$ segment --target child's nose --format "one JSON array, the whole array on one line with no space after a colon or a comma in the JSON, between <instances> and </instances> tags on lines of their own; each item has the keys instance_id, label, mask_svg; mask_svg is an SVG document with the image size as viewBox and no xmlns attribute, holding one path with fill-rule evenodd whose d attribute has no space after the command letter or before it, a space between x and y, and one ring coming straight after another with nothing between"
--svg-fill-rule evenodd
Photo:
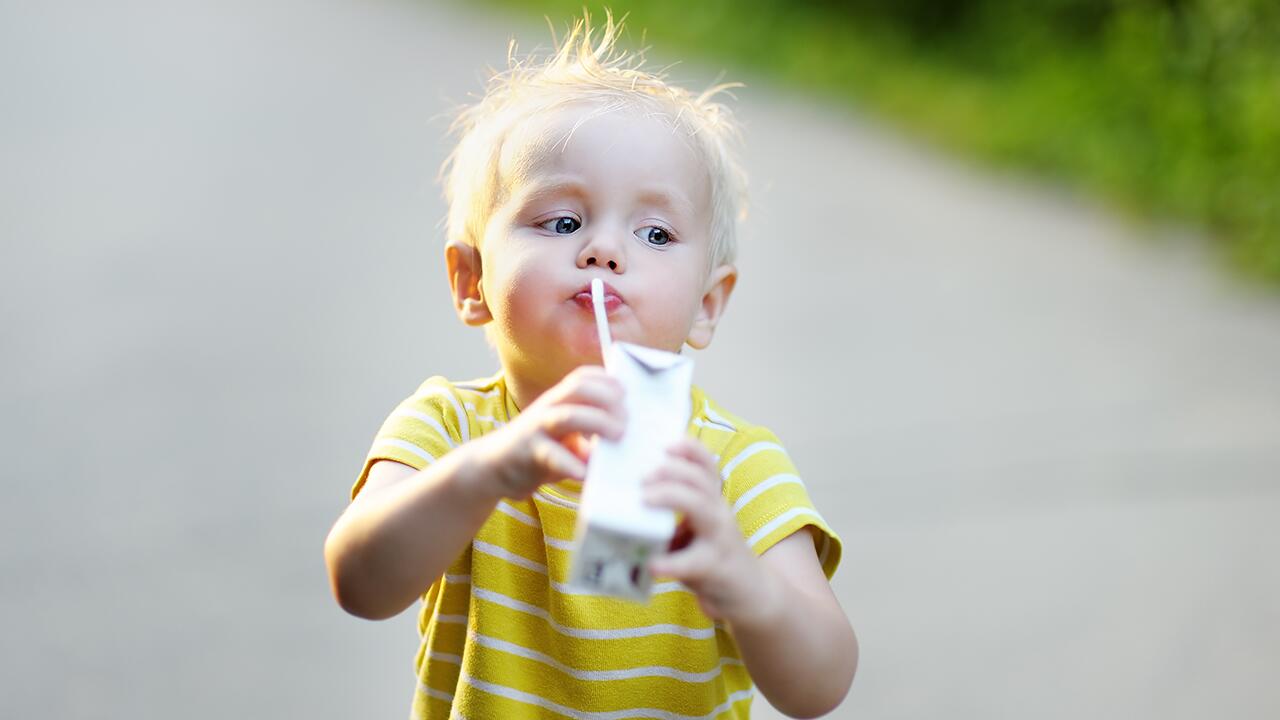
<instances>
[{"instance_id":1,"label":"child's nose","mask_svg":"<svg viewBox=\"0 0 1280 720\"><path fill-rule=\"evenodd\" d=\"M579 254L577 264L580 269L592 266L606 266L617 274L625 271L625 250L621 242L617 240L613 233L597 231L584 246Z\"/></svg>"}]
</instances>

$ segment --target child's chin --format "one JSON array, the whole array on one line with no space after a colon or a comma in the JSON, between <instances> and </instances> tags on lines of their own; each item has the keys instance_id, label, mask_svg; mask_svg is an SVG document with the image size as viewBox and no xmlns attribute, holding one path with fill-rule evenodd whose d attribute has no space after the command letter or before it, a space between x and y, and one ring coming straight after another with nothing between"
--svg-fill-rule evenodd
<instances>
[{"instance_id":1,"label":"child's chin","mask_svg":"<svg viewBox=\"0 0 1280 720\"><path fill-rule=\"evenodd\" d=\"M603 356L597 344L593 342L591 345L583 348L576 348L574 355L574 362L575 366L586 365L603 365L604 361Z\"/></svg>"},{"instance_id":2,"label":"child's chin","mask_svg":"<svg viewBox=\"0 0 1280 720\"><path fill-rule=\"evenodd\" d=\"M574 366L586 364L602 364L602 356L598 337L593 326L590 332L581 331L575 332L567 339L562 347Z\"/></svg>"}]
</instances>

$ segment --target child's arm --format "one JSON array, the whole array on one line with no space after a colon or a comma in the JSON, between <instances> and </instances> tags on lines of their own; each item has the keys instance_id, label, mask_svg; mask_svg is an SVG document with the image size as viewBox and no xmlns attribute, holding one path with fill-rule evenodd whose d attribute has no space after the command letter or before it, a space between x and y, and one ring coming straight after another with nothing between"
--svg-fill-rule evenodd
<instances>
[{"instance_id":1,"label":"child's arm","mask_svg":"<svg viewBox=\"0 0 1280 720\"><path fill-rule=\"evenodd\" d=\"M503 497L525 498L544 482L566 477L581 479L586 473L580 438L596 434L619 439L625 426L621 385L598 367L583 366L544 393L511 423L452 451L420 471L392 461L375 462L364 487L334 525L325 543L325 558L334 595L341 606L350 613L374 620L394 616L413 603L454 561Z\"/></svg>"},{"instance_id":2,"label":"child's arm","mask_svg":"<svg viewBox=\"0 0 1280 720\"><path fill-rule=\"evenodd\" d=\"M652 574L676 578L694 590L708 615L724 620L738 645L753 681L774 707L793 717L815 717L834 710L848 692L857 666L858 646L852 627L831 590L820 565L809 532L795 532L756 558L744 541L736 521L720 493L720 478L714 459L698 441L687 438L672 448L668 460L648 481L646 502L685 514L685 525L693 537L686 547L652 561Z\"/></svg>"}]
</instances>

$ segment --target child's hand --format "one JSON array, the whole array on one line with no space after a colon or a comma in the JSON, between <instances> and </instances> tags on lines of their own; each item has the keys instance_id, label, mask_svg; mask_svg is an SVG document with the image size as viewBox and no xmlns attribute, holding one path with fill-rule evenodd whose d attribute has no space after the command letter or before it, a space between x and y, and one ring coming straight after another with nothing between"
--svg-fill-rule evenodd
<instances>
[{"instance_id":1,"label":"child's hand","mask_svg":"<svg viewBox=\"0 0 1280 720\"><path fill-rule=\"evenodd\" d=\"M646 480L645 501L651 505L670 509L684 515L672 544L672 551L651 561L649 570L656 576L671 577L682 582L696 593L703 610L711 617L731 622L761 607L760 592L770 586L763 581L765 569L746 544L730 508L722 496L722 481L712 456L698 440L686 437L670 448L665 462Z\"/></svg>"},{"instance_id":2,"label":"child's hand","mask_svg":"<svg viewBox=\"0 0 1280 720\"><path fill-rule=\"evenodd\" d=\"M585 476L590 436L599 435L614 440L620 439L625 429L625 415L622 385L598 366L580 366L544 393L508 425L482 439L481 446L493 461L497 488L493 489L504 497L521 498L529 496L541 484L567 478L582 480Z\"/></svg>"}]
</instances>

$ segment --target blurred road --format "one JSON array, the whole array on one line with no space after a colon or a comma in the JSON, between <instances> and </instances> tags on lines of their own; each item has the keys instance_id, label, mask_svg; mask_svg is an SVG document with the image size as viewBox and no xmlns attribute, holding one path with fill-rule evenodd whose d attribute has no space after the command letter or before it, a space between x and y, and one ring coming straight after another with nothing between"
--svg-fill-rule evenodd
<instances>
[{"instance_id":1,"label":"blurred road","mask_svg":"<svg viewBox=\"0 0 1280 720\"><path fill-rule=\"evenodd\" d=\"M374 432L389 409L426 375L477 376L496 367L481 337L452 318L441 260L443 204L433 177L446 150L447 109L479 88L484 65L502 65L509 36L546 46L544 26L422 2L234 2L0 3L0 430L5 499L0 504L1 718L402 718L408 713L416 641L412 613L379 625L346 617L329 598L320 549ZM940 160L853 115L747 78L738 111L745 123L754 205L742 247L742 282L715 345L697 356L699 381L737 413L774 426L848 549L834 584L862 639L862 669L838 718L1280 718L1280 532L1280 298L1236 287L1176 231L1141 232L1078 200ZM680 65L672 75L701 85L719 69Z\"/></svg>"}]
</instances>

